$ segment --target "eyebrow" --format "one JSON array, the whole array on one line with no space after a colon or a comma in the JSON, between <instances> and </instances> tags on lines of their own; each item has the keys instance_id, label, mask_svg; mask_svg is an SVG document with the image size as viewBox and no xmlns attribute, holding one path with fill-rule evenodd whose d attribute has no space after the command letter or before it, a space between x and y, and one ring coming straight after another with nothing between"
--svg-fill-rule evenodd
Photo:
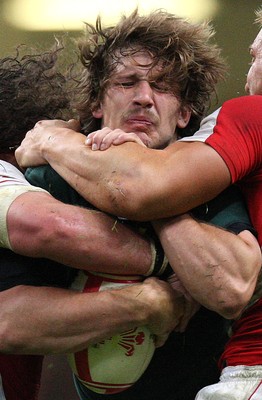
<instances>
[{"instance_id":1,"label":"eyebrow","mask_svg":"<svg viewBox=\"0 0 262 400\"><path fill-rule=\"evenodd\" d=\"M125 77L137 77L140 75L136 72L128 71L122 71L120 72L115 74L116 76Z\"/></svg>"},{"instance_id":2,"label":"eyebrow","mask_svg":"<svg viewBox=\"0 0 262 400\"><path fill-rule=\"evenodd\" d=\"M122 71L118 73L117 73L112 76L112 79L116 79L117 80L122 79L126 79L141 80L142 77L144 80L144 75L139 73L140 72L134 71L129 71L131 72L126 71Z\"/></svg>"}]
</instances>

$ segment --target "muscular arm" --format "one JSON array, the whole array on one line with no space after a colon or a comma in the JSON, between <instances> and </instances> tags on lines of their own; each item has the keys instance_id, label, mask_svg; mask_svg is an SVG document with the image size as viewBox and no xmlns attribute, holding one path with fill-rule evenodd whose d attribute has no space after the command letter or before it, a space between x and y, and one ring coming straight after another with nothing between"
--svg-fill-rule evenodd
<instances>
[{"instance_id":1,"label":"muscular arm","mask_svg":"<svg viewBox=\"0 0 262 400\"><path fill-rule=\"evenodd\" d=\"M65 141L54 132L54 145L47 152L43 151L54 168L63 174L63 163L59 164L54 161L57 147L61 145L64 150L60 153L66 154L67 140L72 141L70 148L76 148L73 142L78 142L80 153L87 161L82 163L81 176L77 177L77 190L82 189L81 184L85 171L89 171L89 165L96 165L93 176L99 168L95 160L103 159L107 165L107 170L112 172L113 180L108 183L106 178L102 187L104 198L108 195L108 185L119 184L114 198L112 192L111 205L116 201L116 207L119 212L119 198L123 207L129 207L129 199L134 197L141 206L136 209L134 217L146 219L172 215L175 209L181 212L212 197L225 186L230 184L229 172L224 162L212 148L202 143L177 143L164 150L159 151L137 146L135 152L130 153L131 145L135 149L136 144L126 144L121 147L121 152L117 152L120 147L113 147L104 152L93 152L83 146L83 137L79 134L73 134L67 129L68 137ZM235 317L247 303L251 296L261 263L259 249L257 243L247 243L239 237L231 233L202 225L198 225L200 241L193 247L189 223L185 227L180 223L184 247L175 245L181 241L174 242L174 256L172 260L171 244L162 243L175 271L190 294L202 304L211 309L229 318ZM215 267L214 279L209 281L209 287L205 286L206 276L209 275L210 265ZM127 178L118 181L118 170L126 172ZM122 193L122 184L129 188L130 192L125 197L125 192ZM83 188L83 192L89 194L89 181ZM125 155L121 161L117 158L120 153ZM197 269L196 279L189 282ZM129 165L133 163L133 167L125 167L125 159ZM203 251L203 242L207 247L206 252ZM68 169L67 174L66 180L71 175ZM110 162L114 164L111 170L109 166ZM98 207L103 207L105 203L100 203ZM70 183L74 185L73 175ZM183 267L188 263L187 270ZM71 155L71 160L77 159ZM75 174L78 166L75 164ZM183 250L193 248L187 252ZM89 178L92 182L92 173ZM145 202L139 203L142 198ZM143 187L139 186L143 181ZM192 227L196 230L196 224ZM96 200L90 197L91 201Z\"/></svg>"},{"instance_id":2,"label":"muscular arm","mask_svg":"<svg viewBox=\"0 0 262 400\"><path fill-rule=\"evenodd\" d=\"M47 162L73 187L84 197L98 208L117 215L137 220L151 220L182 213L214 197L230 184L230 173L222 158L210 147L203 143L192 142L188 143L177 142L162 151L145 148L135 143L127 143L120 146L113 146L105 152L96 152L84 145L85 136L70 129L60 126L58 122L40 121L16 153L20 165L35 165ZM28 157L28 148L32 144L30 152L34 149L34 157Z\"/></svg>"},{"instance_id":3,"label":"muscular arm","mask_svg":"<svg viewBox=\"0 0 262 400\"><path fill-rule=\"evenodd\" d=\"M29 165L33 162L48 162L67 180L67 174L71 185L75 185L80 193L101 209L134 219L152 220L156 218L172 216L188 211L195 206L213 198L232 182L234 182L255 171L261 166L261 112L262 96L245 96L228 101L221 107L214 132L207 140L208 145L198 142L175 143L162 151L152 150L141 147L134 143L130 143L114 147L104 152L93 152L89 149L84 149L84 137L79 134L75 134L67 128L77 129L73 123L62 124L43 121L37 125L17 152L18 160L21 165Z\"/></svg>"},{"instance_id":4,"label":"muscular arm","mask_svg":"<svg viewBox=\"0 0 262 400\"><path fill-rule=\"evenodd\" d=\"M27 354L43 354L73 352L84 348L91 343L95 343L112 335L134 327L147 325L153 334L158 336L158 345L163 344L167 334L177 326L182 315L184 306L181 298L175 298L174 292L168 283L150 277L145 282L116 290L110 290L94 293L83 293L55 288L23 286L18 286L0 293L1 304L0 313L0 352ZM30 329L27 328L30 322Z\"/></svg>"},{"instance_id":5,"label":"muscular arm","mask_svg":"<svg viewBox=\"0 0 262 400\"><path fill-rule=\"evenodd\" d=\"M121 153L126 155L119 163L118 148L114 147L104 152L90 152L89 164L93 165L93 157L106 162L108 170L118 177L118 171L124 169L125 162L134 166L129 169L126 165L126 179L112 182L118 183L120 187L131 182L128 196L121 192L122 197L130 198L132 192L138 201L146 195L145 207L135 214L139 220L140 212L143 213L142 218L155 218L170 215L174 213L173 207L181 211L212 197L218 188L222 189L230 183L230 175L225 163L213 149L202 143L176 143L164 151L150 150L140 147L135 154L129 152L132 144L121 146ZM227 295L225 301L221 304L221 295L216 286L212 296L208 298L208 293L199 293L197 298L209 308L214 309L223 314L232 317L239 313L248 300L254 288L254 284L261 263L259 250L256 243L241 241L240 237L220 230L217 242L213 240L209 241L209 233L213 237L215 233L205 230L201 226L200 237L206 234L205 241L209 246L204 263L200 264L198 277L204 279L212 258L212 265L221 265L221 269L216 268L216 275L219 271L219 280L224 279L225 292L228 289L232 296ZM88 159L87 150L83 147L81 135L72 136L69 129L63 133L69 134L68 139L78 142L84 155ZM183 237L185 241L185 248L190 248L191 244L190 229L183 232ZM189 252L191 263L196 260L204 260L204 252L200 257ZM54 142L63 145L64 141L57 136L59 129L54 134ZM223 245L227 262L221 263ZM116 200L117 208L119 204L118 199L119 190L115 198L111 197L112 203ZM59 173L63 173L62 164L56 167L53 162L53 168L61 168ZM132 191L132 181L138 178L138 184L134 186ZM183 283L187 285L185 276L179 275ZM114 152L114 156L106 157L110 150ZM105 196L107 196L107 181L105 181ZM125 206L129 207L129 202L122 200ZM109 165L111 160L114 164L111 171ZM143 182L144 188L139 186L139 180ZM192 277L189 267L186 274ZM88 184L82 189L88 191ZM212 283L216 285L218 281L214 279ZM166 249L171 260L170 250ZM189 292L195 288L189 286ZM51 148L56 152L56 145ZM80 182L85 172L85 170L80 177ZM144 176L150 177L143 181ZM178 253L183 258L185 254ZM177 191L177 197L174 190L174 187ZM238 253L243 255L238 258ZM247 260L249 265L244 265ZM149 154L153 155L151 160ZM213 290L209 286L208 290ZM247 272L246 267L250 268ZM99 169L99 165L95 166ZM149 196L153 195L153 199ZM160 210L162 214L158 214Z\"/></svg>"},{"instance_id":6,"label":"muscular arm","mask_svg":"<svg viewBox=\"0 0 262 400\"><path fill-rule=\"evenodd\" d=\"M257 241L250 232L244 231L237 235L211 225L198 221L186 214L169 220L156 221L154 225L172 267L187 290L200 304L230 319L236 318L247 304L253 294L261 267L261 252Z\"/></svg>"},{"instance_id":7,"label":"muscular arm","mask_svg":"<svg viewBox=\"0 0 262 400\"><path fill-rule=\"evenodd\" d=\"M145 274L150 268L152 261L152 253L149 241L144 237L136 233L127 226L117 223L115 219L100 212L64 204L55 199L47 193L41 192L25 192L15 199L8 210L7 220L9 240L14 251L27 256L48 258L73 267L104 272L127 274Z\"/></svg>"}]
</instances>

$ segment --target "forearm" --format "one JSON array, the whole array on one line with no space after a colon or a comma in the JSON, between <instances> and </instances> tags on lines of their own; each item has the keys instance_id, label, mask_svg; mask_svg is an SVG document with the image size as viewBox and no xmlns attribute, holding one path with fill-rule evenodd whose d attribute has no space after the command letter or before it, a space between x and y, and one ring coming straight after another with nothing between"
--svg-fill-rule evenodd
<instances>
[{"instance_id":1,"label":"forearm","mask_svg":"<svg viewBox=\"0 0 262 400\"><path fill-rule=\"evenodd\" d=\"M43 354L73 352L84 348L92 343L96 343L117 333L139 326L148 326L152 333L158 335L169 333L178 323L182 313L182 307L179 302L175 303L172 290L169 285L151 278L148 283L137 284L116 290L110 290L94 293L83 293L55 288L20 286L4 291L0 293L1 302L0 317L0 351L8 353L33 354Z\"/></svg>"},{"instance_id":2,"label":"forearm","mask_svg":"<svg viewBox=\"0 0 262 400\"><path fill-rule=\"evenodd\" d=\"M115 298L114 291L99 293L86 294L54 288L31 287L21 286L1 293L1 324L7 324L2 333L1 342L2 351L13 353L45 354L52 353L61 353L75 351L85 348L89 344L99 341L108 337L112 334L133 327L137 324L144 323L144 316L132 315L132 301L130 301L130 310L125 299L121 298L120 291ZM12 295L12 301L9 300Z\"/></svg>"},{"instance_id":3,"label":"forearm","mask_svg":"<svg viewBox=\"0 0 262 400\"><path fill-rule=\"evenodd\" d=\"M194 220L189 214L169 220L158 221L154 224L171 265L188 292L201 304L210 309L215 311L228 318L234 318L239 315L250 299L254 291L261 266L261 253L257 242L250 232L246 231L238 235L216 227Z\"/></svg>"},{"instance_id":4,"label":"forearm","mask_svg":"<svg viewBox=\"0 0 262 400\"><path fill-rule=\"evenodd\" d=\"M84 145L85 136L64 128L56 128L51 130L50 135L45 134L41 141L41 146L37 145L37 150L40 154L39 158L49 163L62 177L84 197L98 208L116 215L136 220L149 220L176 215L186 211L214 197L230 184L230 174L224 162L214 150L203 143L176 143L161 151L146 148L134 143L128 143L118 146L113 146L105 151L93 151L88 147ZM25 145L17 150L16 154L21 165L25 162L26 147ZM46 125L43 120L36 131L42 132L41 127Z\"/></svg>"},{"instance_id":5,"label":"forearm","mask_svg":"<svg viewBox=\"0 0 262 400\"><path fill-rule=\"evenodd\" d=\"M103 272L126 274L145 274L149 269L153 260L153 255L150 243L144 236L134 232L131 228L119 223L113 218L100 212L67 205L62 203L45 193L27 192L15 199L9 209L7 218L9 238L12 248L16 252L27 256L48 258L73 267Z\"/></svg>"}]
</instances>

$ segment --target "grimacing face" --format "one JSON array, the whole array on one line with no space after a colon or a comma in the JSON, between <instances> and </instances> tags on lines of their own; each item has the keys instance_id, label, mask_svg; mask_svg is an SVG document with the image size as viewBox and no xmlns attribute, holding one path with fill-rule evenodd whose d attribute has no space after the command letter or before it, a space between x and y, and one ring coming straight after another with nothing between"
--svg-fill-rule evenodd
<instances>
[{"instance_id":1,"label":"grimacing face","mask_svg":"<svg viewBox=\"0 0 262 400\"><path fill-rule=\"evenodd\" d=\"M94 118L102 118L102 127L108 127L112 129L120 129L126 132L132 132L138 135L143 132L148 136L148 147L153 148L163 148L177 139L176 128L184 128L187 124L192 113L187 109L181 107L181 102L170 90L168 91L164 81L154 79L161 70L161 65L152 66L153 57L146 51L140 50L130 56L120 56L119 62L110 78L110 82L106 90L103 100L98 109L93 111Z\"/></svg>"},{"instance_id":2,"label":"grimacing face","mask_svg":"<svg viewBox=\"0 0 262 400\"><path fill-rule=\"evenodd\" d=\"M262 95L262 29L261 29L250 48L250 52L252 59L250 68L247 75L247 79L245 87L247 94L254 95Z\"/></svg>"}]
</instances>

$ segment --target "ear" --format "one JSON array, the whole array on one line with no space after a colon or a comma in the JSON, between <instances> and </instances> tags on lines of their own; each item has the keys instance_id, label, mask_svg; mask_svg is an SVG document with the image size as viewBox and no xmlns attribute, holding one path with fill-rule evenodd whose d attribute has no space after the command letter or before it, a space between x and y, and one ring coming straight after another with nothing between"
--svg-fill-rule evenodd
<instances>
[{"instance_id":1,"label":"ear","mask_svg":"<svg viewBox=\"0 0 262 400\"><path fill-rule=\"evenodd\" d=\"M97 108L92 111L92 114L94 118L98 119L102 119L103 115L102 105L99 105Z\"/></svg>"},{"instance_id":2,"label":"ear","mask_svg":"<svg viewBox=\"0 0 262 400\"><path fill-rule=\"evenodd\" d=\"M181 128L185 128L187 125L190 119L192 114L191 110L187 107L181 107L180 113L179 114L177 123L177 127Z\"/></svg>"}]
</instances>

